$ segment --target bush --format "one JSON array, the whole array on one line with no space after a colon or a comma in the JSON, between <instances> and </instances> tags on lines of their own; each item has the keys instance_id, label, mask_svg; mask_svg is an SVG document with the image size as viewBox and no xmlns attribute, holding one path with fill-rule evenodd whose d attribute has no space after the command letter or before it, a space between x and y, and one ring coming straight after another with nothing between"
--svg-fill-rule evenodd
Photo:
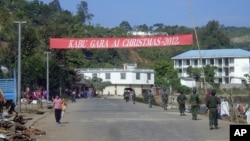
<instances>
[{"instance_id":1,"label":"bush","mask_svg":"<svg viewBox=\"0 0 250 141\"><path fill-rule=\"evenodd\" d=\"M178 93L183 92L185 94L191 93L191 89L189 87L181 85L182 86L178 86L177 89L177 91Z\"/></svg>"}]
</instances>

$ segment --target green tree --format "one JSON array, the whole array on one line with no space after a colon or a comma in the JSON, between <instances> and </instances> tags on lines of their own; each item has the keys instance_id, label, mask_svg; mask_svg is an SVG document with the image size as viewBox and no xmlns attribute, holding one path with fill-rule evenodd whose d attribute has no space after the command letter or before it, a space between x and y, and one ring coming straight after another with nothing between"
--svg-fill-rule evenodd
<instances>
[{"instance_id":1,"label":"green tree","mask_svg":"<svg viewBox=\"0 0 250 141\"><path fill-rule=\"evenodd\" d=\"M132 28L129 23L128 21L123 21L121 22L119 27L123 28L128 31L132 30Z\"/></svg>"},{"instance_id":2,"label":"green tree","mask_svg":"<svg viewBox=\"0 0 250 141\"><path fill-rule=\"evenodd\" d=\"M204 72L206 80L206 82L207 82L213 85L214 83L215 75L214 77L215 73L216 72L214 72L216 67L208 65L207 64L204 68Z\"/></svg>"},{"instance_id":3,"label":"green tree","mask_svg":"<svg viewBox=\"0 0 250 141\"><path fill-rule=\"evenodd\" d=\"M50 9L54 12L61 12L62 10L59 0L53 0L53 1L49 3L49 5Z\"/></svg>"},{"instance_id":4,"label":"green tree","mask_svg":"<svg viewBox=\"0 0 250 141\"><path fill-rule=\"evenodd\" d=\"M91 81L91 84L96 91L101 92L102 92L104 88L111 85L112 83L109 81L104 81L100 78L96 77L93 77Z\"/></svg>"},{"instance_id":5,"label":"green tree","mask_svg":"<svg viewBox=\"0 0 250 141\"><path fill-rule=\"evenodd\" d=\"M94 15L88 12L88 5L86 1L81 1L80 4L77 5L77 10L78 8L77 13L77 17L80 19L78 20L84 22L82 23L86 23L86 22L91 20Z\"/></svg>"},{"instance_id":6,"label":"green tree","mask_svg":"<svg viewBox=\"0 0 250 141\"><path fill-rule=\"evenodd\" d=\"M194 68L191 66L190 65L187 69L187 73L190 77L195 78L193 79L197 82L200 81L201 76L201 72L199 68Z\"/></svg>"},{"instance_id":7,"label":"green tree","mask_svg":"<svg viewBox=\"0 0 250 141\"><path fill-rule=\"evenodd\" d=\"M65 54L65 60L64 64L67 68L72 69L79 68L83 68L88 67L89 62L88 61L85 57L84 54L82 54L81 50L74 49L76 50L68 50Z\"/></svg>"},{"instance_id":8,"label":"green tree","mask_svg":"<svg viewBox=\"0 0 250 141\"><path fill-rule=\"evenodd\" d=\"M140 25L136 26L136 29L137 31L141 31L145 32L149 31L150 28L145 24Z\"/></svg>"},{"instance_id":9,"label":"green tree","mask_svg":"<svg viewBox=\"0 0 250 141\"><path fill-rule=\"evenodd\" d=\"M200 37L200 41L202 46L207 49L212 49L217 48L215 49L222 48L226 48L230 47L230 40L220 29L219 23L220 22L212 20L214 21L209 21L205 28L202 30L199 37Z\"/></svg>"},{"instance_id":10,"label":"green tree","mask_svg":"<svg viewBox=\"0 0 250 141\"><path fill-rule=\"evenodd\" d=\"M46 86L45 85L46 80L46 71L45 67L46 67L45 59L41 59L41 56L37 56L32 56L26 57L22 59L22 85L25 86L32 86L32 88L37 88L42 85Z\"/></svg>"},{"instance_id":11,"label":"green tree","mask_svg":"<svg viewBox=\"0 0 250 141\"><path fill-rule=\"evenodd\" d=\"M173 64L171 61L160 60L156 60L158 61L153 62L153 66L152 66L155 71L155 84L161 87L167 87L171 86L176 87L180 85L180 80L179 82L178 74L177 70L174 69Z\"/></svg>"},{"instance_id":12,"label":"green tree","mask_svg":"<svg viewBox=\"0 0 250 141\"><path fill-rule=\"evenodd\" d=\"M156 23L158 24L154 24L153 27L155 27L155 30L153 31L158 32L163 32L165 27L166 26L162 23Z\"/></svg>"}]
</instances>

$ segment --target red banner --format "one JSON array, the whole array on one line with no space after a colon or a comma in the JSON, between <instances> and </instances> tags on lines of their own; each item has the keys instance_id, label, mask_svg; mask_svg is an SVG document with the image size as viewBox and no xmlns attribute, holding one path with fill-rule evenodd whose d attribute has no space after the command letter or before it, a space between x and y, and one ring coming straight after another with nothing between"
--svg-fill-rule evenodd
<instances>
[{"instance_id":1,"label":"red banner","mask_svg":"<svg viewBox=\"0 0 250 141\"><path fill-rule=\"evenodd\" d=\"M193 43L193 38L192 34L186 34L182 35L164 36L150 36L136 37L116 38L50 38L50 48L53 49L73 49L71 48L78 49L85 49L106 48L130 48L151 47L156 47L173 46L188 45L192 45Z\"/></svg>"}]
</instances>

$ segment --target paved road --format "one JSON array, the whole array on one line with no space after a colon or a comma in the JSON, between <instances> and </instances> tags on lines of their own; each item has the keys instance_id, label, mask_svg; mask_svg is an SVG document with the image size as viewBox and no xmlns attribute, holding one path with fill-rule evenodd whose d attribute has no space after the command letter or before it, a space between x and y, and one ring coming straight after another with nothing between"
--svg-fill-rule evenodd
<instances>
[{"instance_id":1,"label":"paved road","mask_svg":"<svg viewBox=\"0 0 250 141\"><path fill-rule=\"evenodd\" d=\"M60 126L55 123L53 112L49 114L35 124L34 127L47 131L47 135L36 137L40 141L229 141L229 122L219 121L219 129L213 130L209 130L208 121L207 117L199 116L199 120L195 121L191 120L191 115L181 116L180 117L178 111L173 111L169 110L165 112L159 107L148 108L148 105L140 103L132 104L132 102L127 103L122 99L100 99L94 98L92 99L77 99L77 103L69 103L69 105L66 113L62 120Z\"/></svg>"}]
</instances>

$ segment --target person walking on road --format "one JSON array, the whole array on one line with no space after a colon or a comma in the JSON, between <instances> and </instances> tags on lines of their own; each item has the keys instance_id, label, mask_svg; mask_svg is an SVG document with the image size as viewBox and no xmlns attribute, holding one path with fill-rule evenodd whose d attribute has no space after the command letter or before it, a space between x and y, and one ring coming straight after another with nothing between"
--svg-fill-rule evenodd
<instances>
[{"instance_id":1,"label":"person walking on road","mask_svg":"<svg viewBox=\"0 0 250 141\"><path fill-rule=\"evenodd\" d=\"M165 110L167 110L168 105L168 101L169 95L166 89L167 88L164 88L161 94L162 104L165 112Z\"/></svg>"},{"instance_id":2,"label":"person walking on road","mask_svg":"<svg viewBox=\"0 0 250 141\"><path fill-rule=\"evenodd\" d=\"M150 90L147 97L148 97L148 100L149 108L152 108L152 101L154 96L153 95L152 90Z\"/></svg>"},{"instance_id":3,"label":"person walking on road","mask_svg":"<svg viewBox=\"0 0 250 141\"><path fill-rule=\"evenodd\" d=\"M179 105L180 116L185 116L185 113L184 113L186 109L185 108L185 102L187 99L187 98L183 93L181 90L180 95L178 95L177 100L177 101Z\"/></svg>"},{"instance_id":4,"label":"person walking on road","mask_svg":"<svg viewBox=\"0 0 250 141\"><path fill-rule=\"evenodd\" d=\"M61 117L62 107L62 101L60 97L59 96L58 94L53 101L53 105L54 109L55 119L57 124L60 124Z\"/></svg>"},{"instance_id":5,"label":"person walking on road","mask_svg":"<svg viewBox=\"0 0 250 141\"><path fill-rule=\"evenodd\" d=\"M72 103L76 102L76 90L74 89L71 94L71 99Z\"/></svg>"},{"instance_id":6,"label":"person walking on road","mask_svg":"<svg viewBox=\"0 0 250 141\"><path fill-rule=\"evenodd\" d=\"M219 98L214 95L216 95L216 91L214 90L212 90L211 95L211 97L207 100L206 105L209 110L209 124L210 130L212 130L214 125L215 129L219 128L218 127L218 105L220 104L220 100Z\"/></svg>"},{"instance_id":7,"label":"person walking on road","mask_svg":"<svg viewBox=\"0 0 250 141\"><path fill-rule=\"evenodd\" d=\"M192 120L197 120L197 116L200 102L198 94L196 93L196 89L193 89L193 93L190 97L190 101L189 101L191 106Z\"/></svg>"}]
</instances>

